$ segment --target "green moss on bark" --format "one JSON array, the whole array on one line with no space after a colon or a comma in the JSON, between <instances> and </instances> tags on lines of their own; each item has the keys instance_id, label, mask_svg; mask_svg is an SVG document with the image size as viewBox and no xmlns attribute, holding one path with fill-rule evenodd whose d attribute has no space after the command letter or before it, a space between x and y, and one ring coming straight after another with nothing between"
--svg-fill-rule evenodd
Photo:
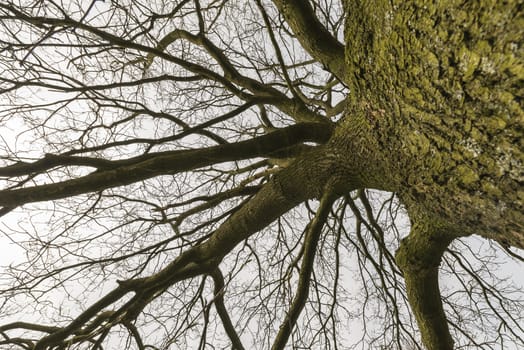
<instances>
[{"instance_id":1,"label":"green moss on bark","mask_svg":"<svg viewBox=\"0 0 524 350\"><path fill-rule=\"evenodd\" d=\"M383 187L396 187L409 210L434 212L466 234L473 233L500 240L510 239L510 244L524 248L524 204L518 193L524 183L524 116L521 99L524 94L523 48L521 42L524 25L519 2L400 1L388 2L377 1L352 1L347 3L346 47L347 83L351 90L347 125L360 119L369 126L368 145L363 141L360 147L373 149L366 157L368 163L383 162Z\"/></svg>"},{"instance_id":2,"label":"green moss on bark","mask_svg":"<svg viewBox=\"0 0 524 350\"><path fill-rule=\"evenodd\" d=\"M347 114L336 132L353 151L346 161L356 167L365 186L393 190L399 194L413 223L412 232L399 248L396 261L404 274L409 300L419 325L424 343L428 349L453 349L438 291L438 266L443 252L453 237L476 234L524 249L524 113L522 103L524 92L523 6L516 1L410 1L346 1L346 82L350 89Z\"/></svg>"},{"instance_id":3,"label":"green moss on bark","mask_svg":"<svg viewBox=\"0 0 524 350\"><path fill-rule=\"evenodd\" d=\"M397 264L401 269L405 278L407 296L418 324L424 343L428 350L453 350L453 340L450 335L442 303L438 282L438 270L444 251L455 235L440 223L431 219L418 217L412 227L410 235L402 241L396 255Z\"/></svg>"}]
</instances>

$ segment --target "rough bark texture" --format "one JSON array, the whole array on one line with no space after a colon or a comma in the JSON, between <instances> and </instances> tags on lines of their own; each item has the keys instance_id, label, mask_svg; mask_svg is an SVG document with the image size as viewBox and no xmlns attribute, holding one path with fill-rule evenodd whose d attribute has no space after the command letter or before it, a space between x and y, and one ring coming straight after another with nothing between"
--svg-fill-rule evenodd
<instances>
[{"instance_id":1,"label":"rough bark texture","mask_svg":"<svg viewBox=\"0 0 524 350\"><path fill-rule=\"evenodd\" d=\"M522 40L524 24L522 4L517 1L499 2L493 1L467 2L457 1L410 1L347 1L346 49L347 83L351 88L348 113L345 122L349 127L358 120L367 127L367 140L361 147L370 149L365 155L369 163L381 163L384 172L381 186L398 192L411 213L419 212L440 218L453 225L461 235L478 234L514 246L524 248L523 134L524 118L522 106L524 71Z\"/></svg>"},{"instance_id":2,"label":"rough bark texture","mask_svg":"<svg viewBox=\"0 0 524 350\"><path fill-rule=\"evenodd\" d=\"M524 248L523 167L524 117L522 106L524 71L522 40L524 24L522 4L517 1L498 2L494 1L375 1L346 1L346 82L351 90L345 119L338 126L332 144L354 150L349 159L359 170L359 178L365 186L398 192L412 221L412 230L408 238L403 241L397 253L397 262L405 277L408 298L418 323L424 344L429 349L454 349L442 304L438 284L438 269L442 255L453 238L473 234L496 240L503 244Z\"/></svg>"}]
</instances>

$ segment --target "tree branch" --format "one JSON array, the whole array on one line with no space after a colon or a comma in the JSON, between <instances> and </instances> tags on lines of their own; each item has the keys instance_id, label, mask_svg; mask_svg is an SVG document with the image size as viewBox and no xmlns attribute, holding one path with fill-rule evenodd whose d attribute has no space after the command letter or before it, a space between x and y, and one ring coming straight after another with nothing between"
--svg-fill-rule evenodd
<instances>
[{"instance_id":1,"label":"tree branch","mask_svg":"<svg viewBox=\"0 0 524 350\"><path fill-rule=\"evenodd\" d=\"M305 237L302 260L296 294L285 318L281 325L272 347L272 350L277 350L284 349L299 316L304 307L308 297L310 283L314 260L317 247L321 232L329 214L333 203L337 197L332 189L326 186L318 209L313 220L309 223Z\"/></svg>"},{"instance_id":2,"label":"tree branch","mask_svg":"<svg viewBox=\"0 0 524 350\"><path fill-rule=\"evenodd\" d=\"M300 142L324 142L328 140L331 134L331 129L322 124L306 123L295 125L275 131L269 134L233 144L225 144L207 148L156 153L149 154L129 159L112 161L104 161L104 165L111 164L110 170L97 171L82 177L61 182L20 189L0 191L0 205L4 207L15 207L27 203L40 201L53 200L130 184L139 181L161 175L172 174L191 170L208 165L230 161L270 155L274 152ZM51 165L65 164L72 165L71 157L66 157L58 163L51 161ZM36 164L36 168L41 170L41 164ZM62 159L59 155L53 159ZM85 164L86 156L81 164Z\"/></svg>"},{"instance_id":3,"label":"tree branch","mask_svg":"<svg viewBox=\"0 0 524 350\"><path fill-rule=\"evenodd\" d=\"M324 193L317 219L313 219L305 245L308 252L303 261L303 275L310 273L319 232L332 203L334 194L340 190L330 168L333 164L326 162L325 151L322 146L307 154L307 157L300 157L273 177L260 191L235 212L205 241L185 251L160 271L148 277L121 281L118 287L87 309L67 326L41 339L35 347L35 350L43 350L47 346L59 344L86 324L101 311L131 292L136 294L113 314L112 318L127 322L134 320L143 308L177 282L204 274L211 274L221 261L236 245L270 224L276 219L297 205L310 198L318 197L320 193ZM298 306L295 306L291 318L298 310ZM326 187L328 183L334 183L334 187ZM307 277L301 277L304 284Z\"/></svg>"},{"instance_id":4,"label":"tree branch","mask_svg":"<svg viewBox=\"0 0 524 350\"><path fill-rule=\"evenodd\" d=\"M408 237L402 240L401 244L396 254L396 261L404 276L406 285L408 299L418 324L422 337L422 341L428 350L453 350L453 340L450 334L447 319L444 312L439 288L438 277L439 266L444 252L454 237L448 230L437 223L433 223L429 220L423 219L414 223Z\"/></svg>"},{"instance_id":5,"label":"tree branch","mask_svg":"<svg viewBox=\"0 0 524 350\"><path fill-rule=\"evenodd\" d=\"M238 350L243 350L244 348L239 336L236 331L227 311L225 307L224 298L225 289L224 278L221 271L217 268L211 273L214 283L214 290L215 296L214 303L218 314L221 320L225 330L228 336L232 343L233 349Z\"/></svg>"},{"instance_id":6,"label":"tree branch","mask_svg":"<svg viewBox=\"0 0 524 350\"><path fill-rule=\"evenodd\" d=\"M305 50L315 59L320 62L341 81L345 81L344 46L323 26L315 15L313 9L308 1L298 0L273 0L279 11L284 17Z\"/></svg>"}]
</instances>

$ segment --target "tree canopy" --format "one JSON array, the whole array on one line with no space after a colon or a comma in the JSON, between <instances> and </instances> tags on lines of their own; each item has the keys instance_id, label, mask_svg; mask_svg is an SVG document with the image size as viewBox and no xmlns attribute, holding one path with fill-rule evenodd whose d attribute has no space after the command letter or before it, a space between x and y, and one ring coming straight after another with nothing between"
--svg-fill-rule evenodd
<instances>
[{"instance_id":1,"label":"tree canopy","mask_svg":"<svg viewBox=\"0 0 524 350\"><path fill-rule=\"evenodd\" d=\"M62 1L10 0L0 2L0 210L2 238L18 253L0 275L0 347L8 349L269 349L516 349L524 347L524 294L521 279L524 243L524 47L524 5L521 1L187 0Z\"/></svg>"}]
</instances>

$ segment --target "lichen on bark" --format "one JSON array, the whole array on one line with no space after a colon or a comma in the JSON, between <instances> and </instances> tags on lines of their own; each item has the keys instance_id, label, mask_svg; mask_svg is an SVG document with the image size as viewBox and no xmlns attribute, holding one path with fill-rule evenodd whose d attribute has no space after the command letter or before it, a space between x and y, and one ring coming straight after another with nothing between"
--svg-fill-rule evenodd
<instances>
[{"instance_id":1,"label":"lichen on bark","mask_svg":"<svg viewBox=\"0 0 524 350\"><path fill-rule=\"evenodd\" d=\"M403 273L405 279L406 289L411 307L428 350L452 350L454 342L450 334L442 303L438 278L438 269L443 255L449 243L453 240L455 233L447 227L445 223L440 223L430 218L417 218L411 229L410 235L402 241L396 255L396 261Z\"/></svg>"},{"instance_id":2,"label":"lichen on bark","mask_svg":"<svg viewBox=\"0 0 524 350\"><path fill-rule=\"evenodd\" d=\"M346 83L350 89L346 115L339 127L349 134L352 149L364 150L350 160L359 167L361 177L367 186L396 191L405 206L413 224L411 234L401 245L397 255L397 263L404 273L409 300L417 319L425 346L430 349L453 349L438 291L438 265L444 251L453 238L474 234L496 240L506 245L524 248L524 114L522 104L524 92L524 65L522 39L524 32L523 4L518 1L360 1L349 1L345 2L346 18L345 44L346 54Z\"/></svg>"},{"instance_id":3,"label":"lichen on bark","mask_svg":"<svg viewBox=\"0 0 524 350\"><path fill-rule=\"evenodd\" d=\"M523 48L521 42L524 25L520 3L513 1L502 3L486 1L476 2L387 2L377 1L347 1L346 47L347 83L350 89L347 123L354 123L357 117L370 125L369 147L375 147L372 152L392 176L384 176L384 186L394 183L408 209L429 211L453 223L467 234L475 233L524 248L524 194L522 188L524 181L524 115L521 104L524 76Z\"/></svg>"}]
</instances>

